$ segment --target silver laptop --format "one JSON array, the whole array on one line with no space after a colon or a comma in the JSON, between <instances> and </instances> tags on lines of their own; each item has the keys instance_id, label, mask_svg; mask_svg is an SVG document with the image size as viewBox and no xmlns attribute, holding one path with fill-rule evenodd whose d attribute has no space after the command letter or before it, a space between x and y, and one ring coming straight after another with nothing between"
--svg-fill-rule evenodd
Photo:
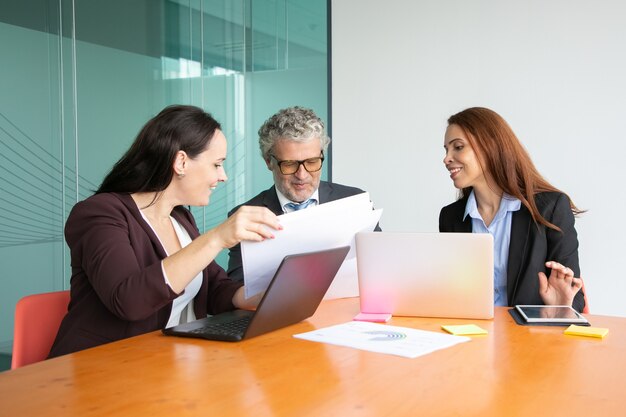
<instances>
[{"instance_id":1,"label":"silver laptop","mask_svg":"<svg viewBox=\"0 0 626 417\"><path fill-rule=\"evenodd\" d=\"M356 234L356 249L361 313L390 313L396 316L406 316L487 319L493 318L494 306L493 269L493 237L489 234L457 233L406 233L384 232L364 232Z\"/></svg>"},{"instance_id":2,"label":"silver laptop","mask_svg":"<svg viewBox=\"0 0 626 417\"><path fill-rule=\"evenodd\" d=\"M350 248L346 246L327 250L286 256L278 268L256 311L236 310L219 314L162 330L164 334L169 335L202 338L211 340L238 341L269 332L301 321L313 315L343 262Z\"/></svg>"}]
</instances>

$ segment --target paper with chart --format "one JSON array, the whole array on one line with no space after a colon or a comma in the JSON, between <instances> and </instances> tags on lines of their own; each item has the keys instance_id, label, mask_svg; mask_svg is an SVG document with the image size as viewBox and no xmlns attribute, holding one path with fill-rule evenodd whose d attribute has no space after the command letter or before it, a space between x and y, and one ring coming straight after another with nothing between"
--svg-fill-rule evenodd
<instances>
[{"instance_id":1,"label":"paper with chart","mask_svg":"<svg viewBox=\"0 0 626 417\"><path fill-rule=\"evenodd\" d=\"M366 322L353 321L350 322L295 335L294 337L306 340L344 346L374 352L413 358L456 345L460 343L470 341L469 337L452 335L448 334L402 327Z\"/></svg>"},{"instance_id":2,"label":"paper with chart","mask_svg":"<svg viewBox=\"0 0 626 417\"><path fill-rule=\"evenodd\" d=\"M280 263L286 255L309 252L350 245L351 249L326 294L325 299L341 298L358 296L358 285L354 239L355 234L362 231L373 231L381 217L382 209L374 210L368 192L319 205L314 207L278 216L283 230L273 232L276 238L258 242L243 241L241 247L246 297L250 297L266 290Z\"/></svg>"}]
</instances>

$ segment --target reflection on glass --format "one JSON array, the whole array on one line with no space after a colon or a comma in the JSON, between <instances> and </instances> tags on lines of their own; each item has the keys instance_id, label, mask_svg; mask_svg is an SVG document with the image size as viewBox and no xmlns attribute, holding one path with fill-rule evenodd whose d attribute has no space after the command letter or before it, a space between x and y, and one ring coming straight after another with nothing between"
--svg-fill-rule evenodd
<instances>
[{"instance_id":1,"label":"reflection on glass","mask_svg":"<svg viewBox=\"0 0 626 417\"><path fill-rule=\"evenodd\" d=\"M200 230L207 230L225 218L227 211L268 187L272 179L258 152L256 132L264 120L279 109L296 104L310 107L327 120L327 95L326 0L75 0L71 3L42 0L11 0L3 2L0 25L0 45L0 160L0 211L0 259L5 277L13 277L10 290L0 294L0 352L11 349L13 307L18 298L27 294L68 288L70 271L63 235L64 222L74 204L92 194L117 158L129 145L144 122L167 105L176 103L199 105L212 113L222 124L230 145L226 167L230 180L218 189L209 208L193 209ZM225 266L225 254L217 259Z\"/></svg>"}]
</instances>

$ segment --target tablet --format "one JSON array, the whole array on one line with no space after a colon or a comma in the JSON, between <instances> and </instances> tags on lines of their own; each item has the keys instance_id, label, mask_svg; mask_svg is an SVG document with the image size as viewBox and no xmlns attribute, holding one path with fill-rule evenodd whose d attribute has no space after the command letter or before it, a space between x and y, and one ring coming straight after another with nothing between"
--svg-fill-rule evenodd
<instances>
[{"instance_id":1,"label":"tablet","mask_svg":"<svg viewBox=\"0 0 626 417\"><path fill-rule=\"evenodd\" d=\"M522 317L529 323L553 323L557 322L568 323L581 323L588 324L587 319L570 306L564 305L516 305L515 307Z\"/></svg>"}]
</instances>

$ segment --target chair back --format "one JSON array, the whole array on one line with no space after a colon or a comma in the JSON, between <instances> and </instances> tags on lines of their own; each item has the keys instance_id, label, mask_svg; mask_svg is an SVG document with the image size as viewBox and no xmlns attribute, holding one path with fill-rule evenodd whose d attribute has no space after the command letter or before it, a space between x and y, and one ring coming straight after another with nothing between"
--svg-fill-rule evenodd
<instances>
[{"instance_id":1,"label":"chair back","mask_svg":"<svg viewBox=\"0 0 626 417\"><path fill-rule=\"evenodd\" d=\"M14 336L11 369L15 369L33 363L41 361L47 358L63 318L67 312L70 296L70 291L59 291L26 296L20 299L16 305L14 327Z\"/></svg>"}]
</instances>

